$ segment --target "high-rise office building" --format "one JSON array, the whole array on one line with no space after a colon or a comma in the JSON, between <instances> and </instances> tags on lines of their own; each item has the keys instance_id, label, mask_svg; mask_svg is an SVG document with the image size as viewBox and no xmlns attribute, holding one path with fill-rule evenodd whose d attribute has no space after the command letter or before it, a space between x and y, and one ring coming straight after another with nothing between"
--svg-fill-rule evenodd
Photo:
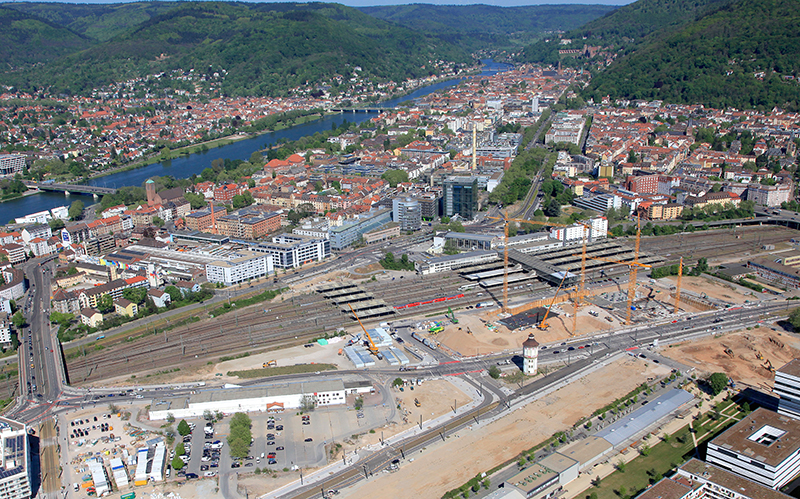
<instances>
[{"instance_id":1,"label":"high-rise office building","mask_svg":"<svg viewBox=\"0 0 800 499\"><path fill-rule=\"evenodd\" d=\"M452 217L457 214L462 218L468 220L473 218L476 211L478 211L478 202L479 194L478 181L476 177L449 177L444 180L444 216Z\"/></svg>"}]
</instances>

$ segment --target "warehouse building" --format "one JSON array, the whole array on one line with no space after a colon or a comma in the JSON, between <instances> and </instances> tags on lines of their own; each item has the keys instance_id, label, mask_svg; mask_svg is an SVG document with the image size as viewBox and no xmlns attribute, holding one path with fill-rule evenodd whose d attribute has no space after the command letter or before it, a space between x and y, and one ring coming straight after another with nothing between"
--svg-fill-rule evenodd
<instances>
[{"instance_id":1,"label":"warehouse building","mask_svg":"<svg viewBox=\"0 0 800 499\"><path fill-rule=\"evenodd\" d=\"M356 393L369 392L372 388L366 389L360 384L345 383L340 379L280 383L265 386L201 391L188 396L179 396L153 400L149 414L150 420L166 420L170 414L177 419L202 417L205 411L220 412L227 414L238 412L257 412L280 411L300 408L304 397L311 397L318 406L346 404L345 398L348 393Z\"/></svg>"}]
</instances>

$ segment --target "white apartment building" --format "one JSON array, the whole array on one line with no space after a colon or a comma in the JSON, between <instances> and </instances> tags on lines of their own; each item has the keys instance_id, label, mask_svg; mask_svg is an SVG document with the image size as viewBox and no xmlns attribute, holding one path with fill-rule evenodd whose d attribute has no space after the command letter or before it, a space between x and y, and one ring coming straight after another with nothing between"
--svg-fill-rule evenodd
<instances>
[{"instance_id":1,"label":"white apartment building","mask_svg":"<svg viewBox=\"0 0 800 499\"><path fill-rule=\"evenodd\" d=\"M206 277L209 282L222 283L227 286L266 276L274 271L272 258L268 255L252 251L241 251L234 256L223 260L219 260L206 264Z\"/></svg>"},{"instance_id":2,"label":"white apartment building","mask_svg":"<svg viewBox=\"0 0 800 499\"><path fill-rule=\"evenodd\" d=\"M27 427L23 424L0 416L0 465L2 469L0 473L0 497L7 499L27 499L31 497L31 458Z\"/></svg>"},{"instance_id":3,"label":"white apartment building","mask_svg":"<svg viewBox=\"0 0 800 499\"><path fill-rule=\"evenodd\" d=\"M606 217L598 217L586 221L587 227L581 224L576 224L566 227L558 227L550 229L550 237L564 243L581 242L586 236L587 242L591 242L607 237L608 223Z\"/></svg>"},{"instance_id":4,"label":"white apartment building","mask_svg":"<svg viewBox=\"0 0 800 499\"><path fill-rule=\"evenodd\" d=\"M330 256L330 250L331 244L329 239L322 239L296 234L282 234L272 238L272 243L261 243L252 247L253 251L271 255L273 267L286 269L291 268L297 268L305 264L320 261Z\"/></svg>"},{"instance_id":5,"label":"white apartment building","mask_svg":"<svg viewBox=\"0 0 800 499\"><path fill-rule=\"evenodd\" d=\"M710 463L765 486L775 489L781 488L794 478L800 471L800 421L759 407L725 432L708 443L706 460Z\"/></svg>"},{"instance_id":6,"label":"white apartment building","mask_svg":"<svg viewBox=\"0 0 800 499\"><path fill-rule=\"evenodd\" d=\"M16 154L0 154L0 175L5 176L12 176L18 173L22 174L26 163L24 155Z\"/></svg>"}]
</instances>

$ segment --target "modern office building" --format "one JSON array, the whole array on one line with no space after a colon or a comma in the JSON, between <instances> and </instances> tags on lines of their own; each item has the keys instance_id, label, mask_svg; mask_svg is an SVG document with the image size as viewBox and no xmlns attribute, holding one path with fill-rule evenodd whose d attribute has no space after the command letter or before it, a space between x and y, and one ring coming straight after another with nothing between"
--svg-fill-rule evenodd
<instances>
[{"instance_id":1,"label":"modern office building","mask_svg":"<svg viewBox=\"0 0 800 499\"><path fill-rule=\"evenodd\" d=\"M444 216L452 217L457 214L463 219L467 220L472 219L479 208L478 203L479 194L478 179L475 177L449 177L444 180L443 184Z\"/></svg>"},{"instance_id":2,"label":"modern office building","mask_svg":"<svg viewBox=\"0 0 800 499\"><path fill-rule=\"evenodd\" d=\"M206 265L206 277L209 282L222 283L227 286L266 276L273 272L273 260L270 256L259 252L251 251L241 251L225 259L217 260Z\"/></svg>"},{"instance_id":3,"label":"modern office building","mask_svg":"<svg viewBox=\"0 0 800 499\"><path fill-rule=\"evenodd\" d=\"M384 225L391 222L392 211L388 209L379 209L360 216L358 219L338 227L330 227L330 246L332 250L341 250L359 241L364 234Z\"/></svg>"},{"instance_id":4,"label":"modern office building","mask_svg":"<svg viewBox=\"0 0 800 499\"><path fill-rule=\"evenodd\" d=\"M706 460L709 463L773 489L781 488L794 478L800 471L800 421L760 407L745 417L725 432L708 443Z\"/></svg>"},{"instance_id":5,"label":"modern office building","mask_svg":"<svg viewBox=\"0 0 800 499\"><path fill-rule=\"evenodd\" d=\"M7 499L27 499L31 497L31 454L27 428L24 424L8 419L0 417L0 467L0 497Z\"/></svg>"},{"instance_id":6,"label":"modern office building","mask_svg":"<svg viewBox=\"0 0 800 499\"><path fill-rule=\"evenodd\" d=\"M297 268L304 264L320 261L330 256L331 246L331 241L327 239L294 234L282 234L272 238L272 243L260 243L252 247L253 251L272 255L272 267L281 269Z\"/></svg>"},{"instance_id":7,"label":"modern office building","mask_svg":"<svg viewBox=\"0 0 800 499\"><path fill-rule=\"evenodd\" d=\"M774 382L773 392L780 397L778 409L779 414L791 417L796 419L800 419L800 359L795 359L776 370Z\"/></svg>"},{"instance_id":8,"label":"modern office building","mask_svg":"<svg viewBox=\"0 0 800 499\"><path fill-rule=\"evenodd\" d=\"M418 200L410 198L396 198L392 200L393 212L393 221L398 223L401 231L416 231L421 229L421 207Z\"/></svg>"}]
</instances>

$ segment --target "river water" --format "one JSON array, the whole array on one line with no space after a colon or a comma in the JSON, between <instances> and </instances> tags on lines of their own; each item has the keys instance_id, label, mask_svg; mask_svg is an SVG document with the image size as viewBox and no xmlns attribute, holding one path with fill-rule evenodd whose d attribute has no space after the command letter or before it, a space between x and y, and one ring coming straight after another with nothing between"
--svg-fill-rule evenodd
<instances>
[{"instance_id":1,"label":"river water","mask_svg":"<svg viewBox=\"0 0 800 499\"><path fill-rule=\"evenodd\" d=\"M267 133L219 147L187 156L183 156L164 162L155 163L133 170L113 174L88 180L88 185L118 188L124 186L142 185L149 177L171 175L177 178L186 178L194 174L199 174L217 158L239 159L248 160L251 154L283 139L293 141L305 136L331 129L333 125L338 126L345 121L360 123L376 115L370 113L359 112L326 116L321 119L278 131ZM0 203L0 224L32 213L70 204L74 199L81 199L88 205L93 202L90 196L73 194L67 197L64 193L49 192L42 193L6 202ZM381 103L379 107L392 108L403 102L419 98L439 90L458 84L463 79L454 79L440 82L420 88L408 95ZM510 69L509 65L489 60L483 60L484 66L480 76L492 75Z\"/></svg>"}]
</instances>

